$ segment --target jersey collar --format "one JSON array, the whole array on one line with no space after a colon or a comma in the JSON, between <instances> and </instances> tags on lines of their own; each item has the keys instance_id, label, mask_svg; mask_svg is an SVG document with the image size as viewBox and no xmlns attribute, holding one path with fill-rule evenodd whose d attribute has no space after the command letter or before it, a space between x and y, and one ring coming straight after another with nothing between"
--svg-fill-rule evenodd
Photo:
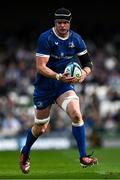
<instances>
[{"instance_id":1,"label":"jersey collar","mask_svg":"<svg viewBox=\"0 0 120 180\"><path fill-rule=\"evenodd\" d=\"M69 38L69 33L67 37L63 38L57 35L55 31L54 26L52 29L54 34L60 39L63 40L65 40Z\"/></svg>"}]
</instances>

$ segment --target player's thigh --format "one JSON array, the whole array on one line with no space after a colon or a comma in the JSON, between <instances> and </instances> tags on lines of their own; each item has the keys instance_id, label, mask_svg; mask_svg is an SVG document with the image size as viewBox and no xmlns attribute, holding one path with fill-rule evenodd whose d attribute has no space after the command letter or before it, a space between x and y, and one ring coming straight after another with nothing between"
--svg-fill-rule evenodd
<instances>
[{"instance_id":1,"label":"player's thigh","mask_svg":"<svg viewBox=\"0 0 120 180\"><path fill-rule=\"evenodd\" d=\"M68 91L64 93L57 98L57 101L56 101L59 106L63 109L63 104L66 103L66 108L64 110L70 117L71 118L73 119L75 115L79 116L79 117L83 116L81 115L80 106L79 99L75 92L73 90L69 90L71 91ZM70 100L69 98L70 96L71 98ZM68 99L68 102L67 100Z\"/></svg>"},{"instance_id":2,"label":"player's thigh","mask_svg":"<svg viewBox=\"0 0 120 180\"><path fill-rule=\"evenodd\" d=\"M36 118L41 119L43 119L49 117L50 113L51 105L49 105L49 106L43 109L35 109L35 114Z\"/></svg>"},{"instance_id":3,"label":"player's thigh","mask_svg":"<svg viewBox=\"0 0 120 180\"><path fill-rule=\"evenodd\" d=\"M68 90L70 91L67 91L62 94L57 98L56 102L61 108L63 103L63 102L67 97L72 96L77 96L75 92L72 90Z\"/></svg>"}]
</instances>

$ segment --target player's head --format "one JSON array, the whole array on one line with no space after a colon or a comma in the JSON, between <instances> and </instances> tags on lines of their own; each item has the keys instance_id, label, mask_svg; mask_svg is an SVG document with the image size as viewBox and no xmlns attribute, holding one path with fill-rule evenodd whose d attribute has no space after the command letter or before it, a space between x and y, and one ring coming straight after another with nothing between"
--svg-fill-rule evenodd
<instances>
[{"instance_id":1,"label":"player's head","mask_svg":"<svg viewBox=\"0 0 120 180\"><path fill-rule=\"evenodd\" d=\"M70 22L72 18L71 12L67 9L63 7L58 9L57 9L54 14L54 19L56 20L60 20L58 19L62 20L65 20Z\"/></svg>"},{"instance_id":2,"label":"player's head","mask_svg":"<svg viewBox=\"0 0 120 180\"><path fill-rule=\"evenodd\" d=\"M68 9L64 8L60 8L56 10L54 15L55 25L55 29L58 35L64 37L66 37L68 34L70 27L71 17L72 19L71 13Z\"/></svg>"}]
</instances>

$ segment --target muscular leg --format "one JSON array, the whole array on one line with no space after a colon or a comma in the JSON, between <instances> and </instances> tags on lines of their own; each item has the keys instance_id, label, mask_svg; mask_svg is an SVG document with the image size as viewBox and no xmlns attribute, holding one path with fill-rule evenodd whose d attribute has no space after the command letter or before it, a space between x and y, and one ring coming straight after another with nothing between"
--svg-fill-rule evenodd
<instances>
[{"instance_id":1,"label":"muscular leg","mask_svg":"<svg viewBox=\"0 0 120 180\"><path fill-rule=\"evenodd\" d=\"M70 117L72 121L72 131L78 146L80 157L80 165L84 167L91 166L97 164L98 162L97 158L91 157L86 155L86 143L85 130L84 123L82 117L82 115L80 109L79 101L74 91L68 91L63 94L57 99L57 103L67 112Z\"/></svg>"},{"instance_id":2,"label":"muscular leg","mask_svg":"<svg viewBox=\"0 0 120 180\"><path fill-rule=\"evenodd\" d=\"M46 122L41 122L43 121L49 117L50 110L50 106L46 108L41 110L35 110L35 120L37 120L34 124L32 128L28 130L28 132L25 146L23 147L22 151L26 157L27 158L28 158L30 151L30 149L33 144L37 139L38 137L44 133L47 128L47 127L49 123L48 121Z\"/></svg>"},{"instance_id":3,"label":"muscular leg","mask_svg":"<svg viewBox=\"0 0 120 180\"><path fill-rule=\"evenodd\" d=\"M79 100L76 95L74 91L68 91L63 94L57 99L57 103L67 112L72 121L72 131L77 143L80 155L80 157L82 157L86 156L86 147L85 132L84 121L83 123L82 115L80 109ZM70 97L71 95L71 99Z\"/></svg>"}]
</instances>

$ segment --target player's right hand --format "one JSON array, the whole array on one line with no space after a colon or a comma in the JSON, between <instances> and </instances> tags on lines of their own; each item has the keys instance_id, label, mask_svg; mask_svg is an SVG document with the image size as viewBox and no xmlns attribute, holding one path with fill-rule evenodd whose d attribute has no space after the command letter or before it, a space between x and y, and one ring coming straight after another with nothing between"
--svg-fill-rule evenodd
<instances>
[{"instance_id":1,"label":"player's right hand","mask_svg":"<svg viewBox=\"0 0 120 180\"><path fill-rule=\"evenodd\" d=\"M60 79L62 82L69 83L74 83L74 82L76 78L75 77L71 77L70 78L69 73L65 73L67 72L63 73Z\"/></svg>"}]
</instances>

